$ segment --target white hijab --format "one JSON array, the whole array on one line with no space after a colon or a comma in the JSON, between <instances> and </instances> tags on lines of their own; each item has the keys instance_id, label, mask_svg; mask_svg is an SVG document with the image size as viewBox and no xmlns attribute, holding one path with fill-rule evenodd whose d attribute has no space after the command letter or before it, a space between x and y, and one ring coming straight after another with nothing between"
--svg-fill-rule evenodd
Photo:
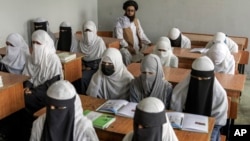
<instances>
[{"instance_id":1,"label":"white hijab","mask_svg":"<svg viewBox=\"0 0 250 141\"><path fill-rule=\"evenodd\" d=\"M36 30L32 35L32 41L36 41L40 43L41 43L41 45L35 44L33 44L33 50L31 55L28 59L24 69L23 74L27 75L31 77L30 81L35 87L42 84L46 81L51 79L55 76L60 75L62 80L63 76L62 66L59 58L56 54L56 51L52 40L48 34L48 33L42 30Z\"/></svg>"},{"instance_id":2,"label":"white hijab","mask_svg":"<svg viewBox=\"0 0 250 141\"><path fill-rule=\"evenodd\" d=\"M39 17L35 19L34 22L35 23L41 23L46 22L47 24L47 32L53 41L55 45L56 42L56 38L54 34L55 33L52 33L49 27L49 22L45 19L41 17Z\"/></svg>"},{"instance_id":3,"label":"white hijab","mask_svg":"<svg viewBox=\"0 0 250 141\"><path fill-rule=\"evenodd\" d=\"M171 62L172 55L173 56L175 56L172 51L172 49L171 44L164 40L162 41L157 42L156 47L154 49L154 54L158 55L161 61L161 64L164 66L170 66ZM158 49L165 50L165 52L161 51L158 51Z\"/></svg>"},{"instance_id":4,"label":"white hijab","mask_svg":"<svg viewBox=\"0 0 250 141\"><path fill-rule=\"evenodd\" d=\"M80 43L80 52L81 52L85 54L84 60L86 61L90 61L94 60L99 59L101 58L103 53L106 48L105 44L101 37L97 36L97 29L95 23L92 21L87 21L83 26L83 39ZM85 32L86 28L87 29L91 30L91 32Z\"/></svg>"},{"instance_id":5,"label":"white hijab","mask_svg":"<svg viewBox=\"0 0 250 141\"><path fill-rule=\"evenodd\" d=\"M235 74L235 61L233 56L230 52L226 44L222 42L223 43L216 43L210 48L206 54L213 62L215 67L215 72L218 72L231 74Z\"/></svg>"},{"instance_id":6,"label":"white hijab","mask_svg":"<svg viewBox=\"0 0 250 141\"><path fill-rule=\"evenodd\" d=\"M146 97L148 98L144 98L141 102L138 103L137 108L141 110L142 111L149 113L154 113L163 112L161 111L165 110L165 106L162 101L157 98L153 97ZM166 115L166 123L161 126L163 126L162 135L162 141L178 141L178 138L177 138L175 133L168 118L167 113ZM129 133L123 138L123 141L132 141L133 135L133 131Z\"/></svg>"},{"instance_id":7,"label":"white hijab","mask_svg":"<svg viewBox=\"0 0 250 141\"><path fill-rule=\"evenodd\" d=\"M54 99L63 100L70 99L74 97L75 95L75 103L74 101L75 106L75 110L74 129L74 134L73 132L74 137L74 141L89 141L91 138L91 141L98 141L98 138L93 127L92 122L92 121L87 118L83 115L83 110L81 101L75 89L71 83L65 80L60 80L51 85L47 93L48 96ZM46 113L45 113L33 122L33 124L30 141L40 141L46 117Z\"/></svg>"},{"instance_id":8,"label":"white hijab","mask_svg":"<svg viewBox=\"0 0 250 141\"><path fill-rule=\"evenodd\" d=\"M29 48L28 46L21 35L17 33L12 33L7 37L6 42L12 43L13 47L8 45L6 48L7 51L6 54L1 61L1 63L5 64L7 70L11 73L17 74L21 74L23 70L25 64L28 56L30 55Z\"/></svg>"},{"instance_id":9,"label":"white hijab","mask_svg":"<svg viewBox=\"0 0 250 141\"><path fill-rule=\"evenodd\" d=\"M115 71L112 75L108 76L104 75L102 71L101 71L101 62L100 65L98 71L94 74L87 90L87 94L94 97L98 97L108 99L128 99L129 85L131 81L134 77L132 75L127 69L125 65L123 63L121 54L119 50L115 48L108 48L104 53L102 58L102 62L105 58L105 60L110 60L111 62L114 66Z\"/></svg>"}]
</instances>

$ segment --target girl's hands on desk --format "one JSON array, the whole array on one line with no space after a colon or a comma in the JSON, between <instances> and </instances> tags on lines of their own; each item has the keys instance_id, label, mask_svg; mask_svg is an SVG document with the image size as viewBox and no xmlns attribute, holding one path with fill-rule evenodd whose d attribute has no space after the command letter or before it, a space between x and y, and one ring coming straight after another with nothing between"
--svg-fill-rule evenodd
<instances>
[{"instance_id":1,"label":"girl's hands on desk","mask_svg":"<svg viewBox=\"0 0 250 141\"><path fill-rule=\"evenodd\" d=\"M32 94L32 91L28 88L24 88L24 93L25 95Z\"/></svg>"}]
</instances>

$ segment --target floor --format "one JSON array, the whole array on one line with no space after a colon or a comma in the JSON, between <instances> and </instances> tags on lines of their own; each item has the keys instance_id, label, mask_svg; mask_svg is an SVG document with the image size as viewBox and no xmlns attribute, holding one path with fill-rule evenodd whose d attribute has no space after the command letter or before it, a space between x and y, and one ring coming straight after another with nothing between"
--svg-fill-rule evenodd
<instances>
[{"instance_id":1,"label":"floor","mask_svg":"<svg viewBox=\"0 0 250 141\"><path fill-rule=\"evenodd\" d=\"M238 116L236 120L235 119L235 124L240 125L238 124L242 125L246 125L246 124L250 125L250 79L248 79L245 84L244 89L244 90L241 96L240 101L238 112Z\"/></svg>"}]
</instances>

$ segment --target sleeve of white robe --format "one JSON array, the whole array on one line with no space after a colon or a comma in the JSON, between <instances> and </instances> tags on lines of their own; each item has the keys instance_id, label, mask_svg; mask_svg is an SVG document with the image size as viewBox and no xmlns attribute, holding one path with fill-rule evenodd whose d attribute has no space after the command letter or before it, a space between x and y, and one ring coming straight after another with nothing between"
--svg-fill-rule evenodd
<instances>
[{"instance_id":1,"label":"sleeve of white robe","mask_svg":"<svg viewBox=\"0 0 250 141\"><path fill-rule=\"evenodd\" d=\"M182 36L182 41L181 43L182 45L181 44L182 48L191 48L191 42L189 38L183 35Z\"/></svg>"},{"instance_id":2,"label":"sleeve of white robe","mask_svg":"<svg viewBox=\"0 0 250 141\"><path fill-rule=\"evenodd\" d=\"M119 21L115 24L117 24L114 30L115 34L115 37L119 39L120 39L120 43L121 47L127 47L128 45L128 44L124 38L123 35L123 29L119 22Z\"/></svg>"},{"instance_id":3,"label":"sleeve of white robe","mask_svg":"<svg viewBox=\"0 0 250 141\"><path fill-rule=\"evenodd\" d=\"M226 43L228 46L231 53L237 53L238 51L238 47L237 43L230 38L227 38Z\"/></svg>"}]
</instances>

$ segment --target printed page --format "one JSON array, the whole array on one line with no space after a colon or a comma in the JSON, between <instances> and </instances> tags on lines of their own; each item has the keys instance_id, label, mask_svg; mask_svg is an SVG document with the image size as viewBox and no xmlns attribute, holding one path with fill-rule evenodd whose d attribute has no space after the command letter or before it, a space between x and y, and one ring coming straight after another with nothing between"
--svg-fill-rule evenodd
<instances>
[{"instance_id":1,"label":"printed page","mask_svg":"<svg viewBox=\"0 0 250 141\"><path fill-rule=\"evenodd\" d=\"M119 110L117 114L118 115L126 117L133 118L134 116L135 111L136 107L136 106L138 103L131 102L129 103L128 104L124 106L120 109Z\"/></svg>"},{"instance_id":2,"label":"printed page","mask_svg":"<svg viewBox=\"0 0 250 141\"><path fill-rule=\"evenodd\" d=\"M184 121L184 113L178 112L166 112L166 116L168 116L169 120L170 121L173 128L182 129L183 119Z\"/></svg>"},{"instance_id":3,"label":"printed page","mask_svg":"<svg viewBox=\"0 0 250 141\"><path fill-rule=\"evenodd\" d=\"M95 110L105 112L117 114L118 110L122 107L126 105L128 102L129 101L123 100L109 100L107 101L102 105Z\"/></svg>"},{"instance_id":4,"label":"printed page","mask_svg":"<svg viewBox=\"0 0 250 141\"><path fill-rule=\"evenodd\" d=\"M205 48L194 48L190 50L190 52L194 52L203 53L203 54L207 52L209 49Z\"/></svg>"},{"instance_id":5,"label":"printed page","mask_svg":"<svg viewBox=\"0 0 250 141\"><path fill-rule=\"evenodd\" d=\"M191 114L185 113L185 115L183 123L183 130L193 131L197 132L201 132L208 133L208 117L206 116Z\"/></svg>"}]
</instances>

